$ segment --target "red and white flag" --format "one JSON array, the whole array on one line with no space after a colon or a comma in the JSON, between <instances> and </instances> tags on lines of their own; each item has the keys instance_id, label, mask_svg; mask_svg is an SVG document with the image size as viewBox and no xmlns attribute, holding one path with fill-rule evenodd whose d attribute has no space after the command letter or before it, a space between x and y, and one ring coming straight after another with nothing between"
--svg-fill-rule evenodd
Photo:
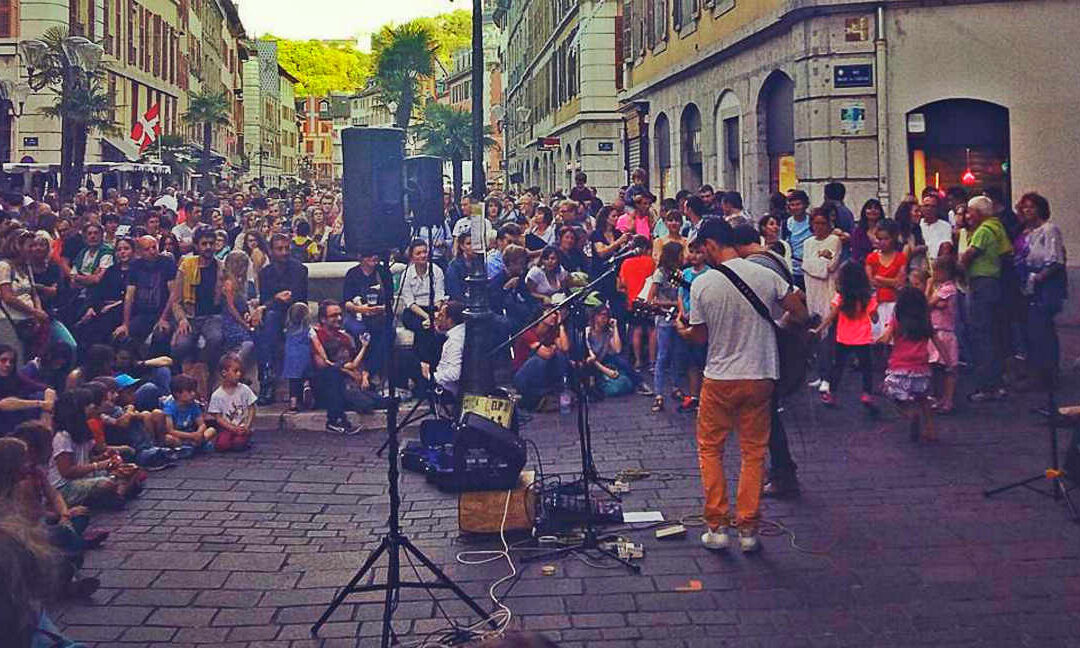
<instances>
[{"instance_id":1,"label":"red and white flag","mask_svg":"<svg viewBox=\"0 0 1080 648\"><path fill-rule=\"evenodd\" d=\"M157 140L161 133L161 124L159 112L160 105L155 103L148 110L134 125L131 135L131 139L139 145L139 153L142 154L151 144Z\"/></svg>"}]
</instances>

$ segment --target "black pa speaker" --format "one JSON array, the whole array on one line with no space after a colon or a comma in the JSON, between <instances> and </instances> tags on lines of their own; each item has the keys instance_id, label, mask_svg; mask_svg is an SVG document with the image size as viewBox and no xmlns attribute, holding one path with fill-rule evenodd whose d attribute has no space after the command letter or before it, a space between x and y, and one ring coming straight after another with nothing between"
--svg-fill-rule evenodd
<instances>
[{"instance_id":1,"label":"black pa speaker","mask_svg":"<svg viewBox=\"0 0 1080 648\"><path fill-rule=\"evenodd\" d=\"M342 130L344 226L345 247L352 255L362 251L375 253L403 247L408 243L409 230L404 218L404 131L400 129L351 127Z\"/></svg>"},{"instance_id":2,"label":"black pa speaker","mask_svg":"<svg viewBox=\"0 0 1080 648\"><path fill-rule=\"evenodd\" d=\"M435 156L412 156L405 159L406 188L409 199L408 208L412 215L412 227L437 226L444 222L445 216L443 209L443 159Z\"/></svg>"}]
</instances>

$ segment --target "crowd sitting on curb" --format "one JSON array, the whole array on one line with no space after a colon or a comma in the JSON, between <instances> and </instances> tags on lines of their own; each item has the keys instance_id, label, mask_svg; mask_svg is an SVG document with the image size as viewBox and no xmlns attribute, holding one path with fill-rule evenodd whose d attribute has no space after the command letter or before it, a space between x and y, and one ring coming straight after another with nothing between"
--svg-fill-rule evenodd
<instances>
[{"instance_id":1,"label":"crowd sitting on curb","mask_svg":"<svg viewBox=\"0 0 1080 648\"><path fill-rule=\"evenodd\" d=\"M471 201L445 194L445 222L417 230L404 249L393 251L392 284L385 285L378 268L382 250L345 253L340 192L238 190L221 185L215 192L84 190L67 202L51 191L36 197L5 193L0 221L0 435L0 542L42 542L64 557L63 593L87 597L98 583L78 575L82 552L100 545L107 534L88 527L93 510L119 507L140 493L149 473L201 453L245 450L252 446L256 408L272 404L287 385L289 410L325 408L327 432L353 435L364 429L349 416L383 408L390 372L415 398L460 391L465 345L466 274L478 262L486 269L494 339L499 343L539 319L494 361L526 410L546 410L568 397L573 376L584 376L591 399L648 395L652 411L698 412L698 439L706 498L706 547L725 548L733 525L743 550L755 549L759 497L797 494L799 486L772 385L779 373L772 328L714 267L724 266L743 280L780 322L806 320L819 338L811 383L827 408L840 405L842 376L854 356L862 377L860 402L873 413L880 394L896 402L915 439L934 440L933 416L953 412L957 371L971 364L977 389L966 396L973 404L1003 400L1018 360L1028 367L1019 387L1051 386L1060 360L1054 321L1066 297L1065 250L1045 197L1029 192L1010 210L999 196L932 189L904 200L889 219L878 199L867 200L857 216L846 206L844 185L831 182L819 207L800 189L775 195L760 220L749 213L736 191L683 191L657 202L641 169L606 204L579 173L568 197L531 188L514 194L493 191L482 205L484 232L470 232ZM341 298L309 303L308 266L326 260L357 262L345 275ZM721 464L724 438L737 424L744 461L734 516L730 511ZM590 307L581 350L563 301L611 268L616 255L623 261L584 301ZM391 299L408 339L387 339L387 304ZM388 346L404 347L389 364Z\"/></svg>"}]
</instances>

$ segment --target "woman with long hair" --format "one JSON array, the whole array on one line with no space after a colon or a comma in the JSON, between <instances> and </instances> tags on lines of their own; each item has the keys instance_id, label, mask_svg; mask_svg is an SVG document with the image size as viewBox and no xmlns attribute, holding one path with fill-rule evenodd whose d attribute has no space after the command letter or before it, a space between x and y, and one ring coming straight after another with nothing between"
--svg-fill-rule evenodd
<instances>
[{"instance_id":1,"label":"woman with long hair","mask_svg":"<svg viewBox=\"0 0 1080 648\"><path fill-rule=\"evenodd\" d=\"M0 342L22 349L27 356L35 354L51 339L59 339L75 347L74 340L63 325L44 310L37 294L31 264L31 242L35 235L26 229L16 229L8 232L0 248Z\"/></svg>"},{"instance_id":2,"label":"woman with long hair","mask_svg":"<svg viewBox=\"0 0 1080 648\"><path fill-rule=\"evenodd\" d=\"M465 302L466 277L468 276L470 267L476 254L472 248L471 241L471 236L468 231L457 236L455 240L452 259L447 267L446 278L446 288L451 300Z\"/></svg>"},{"instance_id":3,"label":"woman with long hair","mask_svg":"<svg viewBox=\"0 0 1080 648\"><path fill-rule=\"evenodd\" d=\"M582 250L582 235L579 235L579 228L571 226L564 226L559 229L557 239L560 263L564 270L571 272L588 272L588 261Z\"/></svg>"},{"instance_id":4,"label":"woman with long hair","mask_svg":"<svg viewBox=\"0 0 1080 648\"><path fill-rule=\"evenodd\" d=\"M56 391L39 381L33 380L20 371L18 365L18 354L14 347L0 343L0 430L8 432L21 422L36 419L51 423L51 414L56 396Z\"/></svg>"},{"instance_id":5,"label":"woman with long hair","mask_svg":"<svg viewBox=\"0 0 1080 648\"><path fill-rule=\"evenodd\" d=\"M883 218L884 210L881 202L875 198L871 198L864 203L861 209L859 218L855 228L850 237L850 246L851 258L860 264L865 263L866 258L875 248L875 234L878 222Z\"/></svg>"},{"instance_id":6,"label":"woman with long hair","mask_svg":"<svg viewBox=\"0 0 1080 648\"><path fill-rule=\"evenodd\" d=\"M791 244L781 238L782 222L782 218L770 213L758 220L758 231L761 237L762 245L767 249L781 256L785 261L789 271L791 267L792 251Z\"/></svg>"},{"instance_id":7,"label":"woman with long hair","mask_svg":"<svg viewBox=\"0 0 1080 648\"><path fill-rule=\"evenodd\" d=\"M250 261L247 280L245 287L246 294L250 299L258 295L258 274L269 262L269 253L266 240L256 227L244 232L242 244L240 250L248 256Z\"/></svg>"},{"instance_id":8,"label":"woman with long hair","mask_svg":"<svg viewBox=\"0 0 1080 648\"><path fill-rule=\"evenodd\" d=\"M919 224L921 220L922 208L917 202L909 201L903 201L897 209L893 219L897 226L900 248L907 260L907 271L917 270L928 271L927 248Z\"/></svg>"},{"instance_id":9,"label":"woman with long hair","mask_svg":"<svg viewBox=\"0 0 1080 648\"><path fill-rule=\"evenodd\" d=\"M254 347L252 316L249 309L247 290L250 262L247 254L241 251L233 251L227 255L222 266L223 272L222 292L224 311L222 318L223 348L227 351L234 351L238 353L245 368L248 366Z\"/></svg>"},{"instance_id":10,"label":"woman with long hair","mask_svg":"<svg viewBox=\"0 0 1080 648\"><path fill-rule=\"evenodd\" d=\"M568 273L561 267L559 252L557 248L549 246L543 249L540 256L538 265L531 267L526 277L526 284L531 295L545 304L550 304L554 295L561 292L565 289Z\"/></svg>"}]
</instances>

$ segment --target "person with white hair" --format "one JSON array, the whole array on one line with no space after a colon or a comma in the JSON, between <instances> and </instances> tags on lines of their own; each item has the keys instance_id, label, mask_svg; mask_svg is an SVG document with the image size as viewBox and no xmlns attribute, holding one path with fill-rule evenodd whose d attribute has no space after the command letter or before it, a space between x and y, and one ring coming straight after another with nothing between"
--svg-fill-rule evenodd
<instances>
[{"instance_id":1,"label":"person with white hair","mask_svg":"<svg viewBox=\"0 0 1080 648\"><path fill-rule=\"evenodd\" d=\"M1002 273L1002 257L1012 254L1012 245L1003 225L995 214L993 203L987 196L976 196L968 202L968 219L975 223L976 228L971 237L969 246L959 258L967 276L969 287L970 323L975 371L976 390L967 396L971 402L1000 401L1008 395L1003 383L1004 367L1004 338L1002 310L1003 298L1001 277Z\"/></svg>"}]
</instances>

